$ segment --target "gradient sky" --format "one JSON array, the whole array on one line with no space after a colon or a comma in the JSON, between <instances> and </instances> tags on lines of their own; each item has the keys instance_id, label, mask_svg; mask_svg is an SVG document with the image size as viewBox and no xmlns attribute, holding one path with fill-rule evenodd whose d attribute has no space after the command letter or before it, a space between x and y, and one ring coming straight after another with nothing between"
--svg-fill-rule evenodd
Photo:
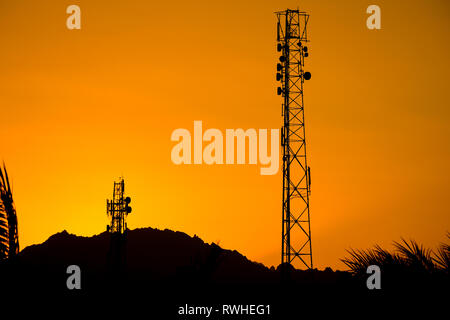
<instances>
[{"instance_id":1,"label":"gradient sky","mask_svg":"<svg viewBox=\"0 0 450 320\"><path fill-rule=\"evenodd\" d=\"M339 259L345 256L348 248L367 248L377 243L390 249L392 240L413 238L430 247L436 247L450 229L448 197L450 181L450 117L448 84L450 43L449 2L441 1L155 1L62 1L0 0L0 159L5 161L11 178L18 215L21 248L44 241L51 235L65 229L80 236L97 234L106 230L106 199L112 196L113 181L123 174L126 181L126 193L132 197L133 212L127 221L130 228L146 227L179 230L242 253L269 266L279 264L281 241L281 172L273 176L261 176L256 165L175 166L171 161L171 132L179 127L192 130L193 120L202 120L204 128L278 128L282 125L281 98L276 95L276 11L297 7L310 13L309 33L311 41L306 69L313 74L305 89L305 112L309 162L312 176L311 219L314 262L316 267L345 268ZM381 7L382 30L367 30L365 9L372 3ZM82 30L66 29L66 6L77 3L81 8Z\"/></svg>"}]
</instances>

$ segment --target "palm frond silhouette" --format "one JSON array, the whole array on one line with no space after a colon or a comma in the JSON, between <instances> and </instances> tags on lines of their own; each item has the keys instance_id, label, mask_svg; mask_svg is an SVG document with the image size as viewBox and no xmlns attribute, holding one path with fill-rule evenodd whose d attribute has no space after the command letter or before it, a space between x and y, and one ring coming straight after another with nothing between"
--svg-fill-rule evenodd
<instances>
[{"instance_id":1,"label":"palm frond silhouette","mask_svg":"<svg viewBox=\"0 0 450 320\"><path fill-rule=\"evenodd\" d=\"M8 176L5 164L3 164L3 171L0 166L0 260L13 257L18 254L19 250L17 217Z\"/></svg>"},{"instance_id":2,"label":"palm frond silhouette","mask_svg":"<svg viewBox=\"0 0 450 320\"><path fill-rule=\"evenodd\" d=\"M436 265L442 270L446 270L447 274L449 273L450 267L450 245L445 243L441 243L440 247L438 248L434 258L433 259ZM450 240L450 234L448 231L447 235L447 239Z\"/></svg>"},{"instance_id":3,"label":"palm frond silhouette","mask_svg":"<svg viewBox=\"0 0 450 320\"><path fill-rule=\"evenodd\" d=\"M349 269L352 274L359 277L367 277L367 270L368 266L373 265L379 266L386 282L402 285L406 283L411 283L411 279L414 279L414 285L420 285L438 283L442 283L448 280L450 260L450 245L443 242L436 252L430 249L424 247L413 240L407 241L402 238L400 242L394 241L394 251L390 252L377 245L372 249L364 250L347 250L349 256L341 260ZM450 234L447 234L447 238L450 239Z\"/></svg>"},{"instance_id":4,"label":"palm frond silhouette","mask_svg":"<svg viewBox=\"0 0 450 320\"><path fill-rule=\"evenodd\" d=\"M419 245L416 241L412 240L409 242L403 239L399 242L394 241L394 245L400 254L403 263L410 268L412 268L415 270L425 272L433 272L438 269L433 260L432 255L432 250L425 248L421 245Z\"/></svg>"}]
</instances>

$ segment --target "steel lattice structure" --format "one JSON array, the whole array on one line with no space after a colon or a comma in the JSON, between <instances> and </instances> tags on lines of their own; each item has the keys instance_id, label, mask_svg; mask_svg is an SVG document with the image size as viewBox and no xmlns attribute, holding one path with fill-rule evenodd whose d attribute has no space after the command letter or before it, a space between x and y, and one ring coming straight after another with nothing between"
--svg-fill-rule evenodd
<instances>
[{"instance_id":1,"label":"steel lattice structure","mask_svg":"<svg viewBox=\"0 0 450 320\"><path fill-rule=\"evenodd\" d=\"M126 217L131 211L131 207L128 206L131 200L129 197L124 198L125 185L122 177L119 182L114 182L113 196L113 200L107 200L107 214L111 221L107 228L110 233L114 233L123 234L127 229L126 221Z\"/></svg>"},{"instance_id":2,"label":"steel lattice structure","mask_svg":"<svg viewBox=\"0 0 450 320\"><path fill-rule=\"evenodd\" d=\"M110 249L108 255L108 264L111 272L117 273L123 272L126 261L126 245L127 227L126 218L129 213L131 213L131 208L129 204L131 201L130 197L124 197L125 186L124 179L121 177L119 182L114 182L113 195L112 200L107 200L107 214L110 219L110 224L106 227L111 236Z\"/></svg>"},{"instance_id":3,"label":"steel lattice structure","mask_svg":"<svg viewBox=\"0 0 450 320\"><path fill-rule=\"evenodd\" d=\"M277 93L283 97L282 112L284 123L282 128L281 141L283 152L283 188L282 211L282 247L281 262L290 264L296 267L305 267L309 269L313 267L311 238L309 197L310 193L310 170L307 164L304 113L304 99L303 94L304 80L309 80L312 74L304 71L305 58L308 57L307 39L307 24L310 17L307 13L289 9L285 11L276 12L277 20L277 50L281 52L280 61L277 66L277 80L282 82Z\"/></svg>"}]
</instances>

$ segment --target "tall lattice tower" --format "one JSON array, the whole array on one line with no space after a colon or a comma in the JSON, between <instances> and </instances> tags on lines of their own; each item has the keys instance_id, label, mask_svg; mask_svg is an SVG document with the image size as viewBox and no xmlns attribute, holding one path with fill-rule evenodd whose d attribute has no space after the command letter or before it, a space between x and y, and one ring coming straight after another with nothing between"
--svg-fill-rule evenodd
<instances>
[{"instance_id":1,"label":"tall lattice tower","mask_svg":"<svg viewBox=\"0 0 450 320\"><path fill-rule=\"evenodd\" d=\"M277 49L281 54L277 68L277 80L282 83L276 92L283 97L282 114L284 121L281 137L281 144L283 151L283 188L282 211L282 247L281 262L297 267L313 268L310 223L310 210L309 201L311 181L310 176L310 169L307 164L304 113L304 81L311 79L311 74L304 71L304 62L308 55L308 49L307 24L310 17L307 13L289 9L281 12L276 12L277 20Z\"/></svg>"}]
</instances>

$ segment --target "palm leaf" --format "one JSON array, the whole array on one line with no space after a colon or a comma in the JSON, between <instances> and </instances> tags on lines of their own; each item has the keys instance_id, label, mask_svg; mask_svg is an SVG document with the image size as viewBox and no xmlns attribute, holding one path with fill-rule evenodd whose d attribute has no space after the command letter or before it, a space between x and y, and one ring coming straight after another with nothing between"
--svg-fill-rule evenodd
<instances>
[{"instance_id":1,"label":"palm leaf","mask_svg":"<svg viewBox=\"0 0 450 320\"><path fill-rule=\"evenodd\" d=\"M449 272L450 260L450 245L442 243L435 254L431 249L425 248L413 240L407 241L401 238L401 242L394 242L395 252L391 253L377 245L372 249L364 250L355 250L353 249L347 250L350 256L340 260L349 268L349 271L355 275L361 275L365 274L368 266L372 265L376 265L387 272L392 274L399 275L412 272L418 274L418 273L431 275L437 272ZM450 238L450 233L447 233L447 238Z\"/></svg>"},{"instance_id":2,"label":"palm leaf","mask_svg":"<svg viewBox=\"0 0 450 320\"><path fill-rule=\"evenodd\" d=\"M417 243L417 242L411 239L409 243L402 238L402 242L398 242L394 241L394 245L402 256L405 261L410 268L413 268L417 271L427 271L432 272L435 268L432 257L432 249L427 249Z\"/></svg>"},{"instance_id":3,"label":"palm leaf","mask_svg":"<svg viewBox=\"0 0 450 320\"><path fill-rule=\"evenodd\" d=\"M450 269L450 245L446 243L441 243L440 247L438 249L436 254L435 255L434 260L438 269L445 272L449 273ZM450 233L447 233L447 238L450 239Z\"/></svg>"},{"instance_id":4,"label":"palm leaf","mask_svg":"<svg viewBox=\"0 0 450 320\"><path fill-rule=\"evenodd\" d=\"M18 254L19 250L18 234L17 217L7 172L5 164L3 162L3 171L0 166L0 259L10 258Z\"/></svg>"},{"instance_id":5,"label":"palm leaf","mask_svg":"<svg viewBox=\"0 0 450 320\"><path fill-rule=\"evenodd\" d=\"M6 213L2 204L1 199L0 200L0 260L2 260L6 258L8 253L9 243L9 238L8 225Z\"/></svg>"}]
</instances>

